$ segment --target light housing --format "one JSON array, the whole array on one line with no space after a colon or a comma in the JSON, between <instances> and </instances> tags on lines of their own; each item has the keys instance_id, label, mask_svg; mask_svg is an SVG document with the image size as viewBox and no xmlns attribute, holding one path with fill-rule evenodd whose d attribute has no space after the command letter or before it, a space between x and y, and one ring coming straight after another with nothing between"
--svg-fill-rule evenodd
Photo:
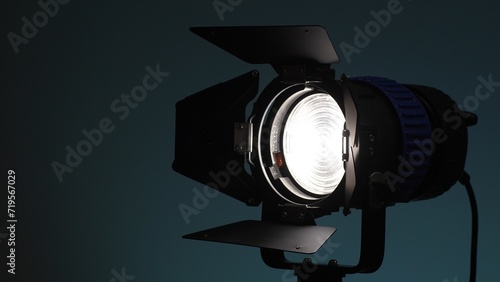
<instances>
[{"instance_id":1,"label":"light housing","mask_svg":"<svg viewBox=\"0 0 500 282\"><path fill-rule=\"evenodd\" d=\"M319 26L286 26L280 27L219 27L191 28L193 32L248 63L256 64L269 63L279 75L262 92L254 103L251 115L245 116L246 106L257 96L259 73L255 70L187 97L176 104L176 146L173 170L218 190L251 206L262 204L262 221L244 221L187 235L186 238L240 244L260 247L264 261L272 267L293 269L296 264L284 258L284 251L307 253L314 252L335 232L335 228L315 226L315 218L341 210L347 216L352 208L362 209L362 228L360 261L356 266L341 266L334 263L321 266L312 279L339 278L348 273L376 271L382 262L385 236L385 208L398 203L433 198L447 191L463 173L467 147L467 127L476 123L477 116L460 110L449 96L434 88L416 85L404 85L386 78L370 76L351 78L343 74L338 81L329 65L340 61L325 30ZM248 163L250 171L244 169Z\"/></svg>"}]
</instances>

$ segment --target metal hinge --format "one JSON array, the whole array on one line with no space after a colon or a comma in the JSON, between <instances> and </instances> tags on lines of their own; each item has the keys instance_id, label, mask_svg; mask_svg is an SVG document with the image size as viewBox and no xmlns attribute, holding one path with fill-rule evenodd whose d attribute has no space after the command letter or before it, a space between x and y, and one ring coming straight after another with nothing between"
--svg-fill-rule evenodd
<instances>
[{"instance_id":1,"label":"metal hinge","mask_svg":"<svg viewBox=\"0 0 500 282\"><path fill-rule=\"evenodd\" d=\"M242 154L249 153L252 151L252 141L253 125L250 123L235 123L234 126L234 150Z\"/></svg>"}]
</instances>

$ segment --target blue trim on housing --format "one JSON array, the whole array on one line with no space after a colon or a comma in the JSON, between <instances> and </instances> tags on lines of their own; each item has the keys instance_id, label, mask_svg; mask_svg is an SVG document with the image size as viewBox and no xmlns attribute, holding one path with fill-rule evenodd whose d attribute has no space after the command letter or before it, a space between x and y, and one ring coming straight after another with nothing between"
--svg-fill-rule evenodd
<instances>
[{"instance_id":1,"label":"blue trim on housing","mask_svg":"<svg viewBox=\"0 0 500 282\"><path fill-rule=\"evenodd\" d=\"M367 76L353 78L350 80L361 82L370 85L386 96L393 107L399 119L402 136L402 149L401 156L404 158L398 160L398 169L406 160L414 169L413 173L407 173L407 171L397 171L396 174L403 177L404 181L396 183L395 188L398 195L408 198L419 188L428 172L431 161L431 155L426 154L417 146L416 141L431 140L431 135L432 129L430 120L424 106L417 96L405 86L387 78ZM424 162L419 158L424 155Z\"/></svg>"}]
</instances>

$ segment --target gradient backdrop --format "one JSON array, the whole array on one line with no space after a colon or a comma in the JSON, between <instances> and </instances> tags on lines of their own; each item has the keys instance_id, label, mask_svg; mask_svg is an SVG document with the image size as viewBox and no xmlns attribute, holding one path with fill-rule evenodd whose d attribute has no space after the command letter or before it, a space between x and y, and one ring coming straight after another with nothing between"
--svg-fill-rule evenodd
<instances>
[{"instance_id":1,"label":"gradient backdrop","mask_svg":"<svg viewBox=\"0 0 500 282\"><path fill-rule=\"evenodd\" d=\"M498 281L500 193L497 183L500 134L498 130L499 83L491 83L476 93L480 78L500 82L499 1L426 1L422 0L380 1L263 1L247 0L161 1L157 0L83 1L3 1L0 7L1 150L0 247L0 281L7 275L7 169L13 169L16 174L16 274L7 277L21 281L295 281L290 272L270 269L261 262L258 249L180 239L183 234L244 219L259 219L260 209L248 207L222 194L212 199L186 222L179 210L180 203L192 206L196 191L204 192L202 185L173 172L171 166L174 154L175 103L190 94L253 69L261 71L261 90L275 75L270 66L246 64L189 32L188 27L201 26L320 24L327 29L342 61L336 68L338 74L385 76L404 83L415 83L438 87L480 117L480 123L470 130L470 144L466 168L472 177L480 212L478 281ZM398 205L388 209L386 254L384 262L378 273L347 276L346 281L468 281L470 230L470 210L465 189L457 184L446 194L433 200ZM337 214L321 219L319 223L339 228L320 255L330 254L341 263L356 263L359 249L359 211L347 217ZM75 166L59 180L52 166L54 161L67 166L66 155L87 137L81 132L101 127L108 131L92 148L79 146L87 156L69 161ZM147 82L155 86L132 107L119 99L143 83L147 66L165 73ZM374 14L389 6L393 12L383 25L375 24ZM370 42L355 42L356 28L363 30L372 25ZM348 55L339 47L353 45L359 52Z\"/></svg>"}]
</instances>

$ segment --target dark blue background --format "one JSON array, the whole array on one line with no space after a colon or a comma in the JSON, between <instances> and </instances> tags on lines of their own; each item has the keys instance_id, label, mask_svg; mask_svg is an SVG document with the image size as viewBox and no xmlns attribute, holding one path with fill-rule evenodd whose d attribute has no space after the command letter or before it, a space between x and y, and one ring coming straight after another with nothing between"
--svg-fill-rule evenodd
<instances>
[{"instance_id":1,"label":"dark blue background","mask_svg":"<svg viewBox=\"0 0 500 282\"><path fill-rule=\"evenodd\" d=\"M17 55L8 39L9 31L21 35L22 17L30 19L41 9L36 1L9 1L1 4L1 74L1 172L6 177L7 169L15 169L17 177L16 279L21 281L119 281L113 273L125 271L131 281L293 281L290 273L269 268L261 262L258 249L180 239L181 235L210 227L245 219L259 219L259 208L250 208L222 194L216 197L186 224L178 208L181 203L192 205L195 189L202 191L204 186L171 171L174 148L175 102L195 92L253 69L261 71L261 90L275 75L270 66L246 64L187 31L190 26L320 24L327 29L342 61L336 68L338 74L386 76L404 83L416 83L437 87L450 95L460 104L474 95L479 75L500 81L499 5L497 1L445 1L401 0L402 11L392 16L390 23L348 62L339 47L341 42L353 44L356 26L363 29L373 18L369 11L387 9L387 1L260 1L244 0L231 11L224 12L222 21L210 0L200 1L71 1L59 9L27 44L21 44ZM344 281L468 281L470 211L465 189L457 184L446 194L433 200L398 205L388 209L386 254L383 266L374 274L349 276ZM478 281L497 281L497 265L500 260L499 232L500 194L497 183L499 148L498 111L500 87L489 97L478 102L473 110L480 116L480 123L470 130L470 143L466 168L471 174L479 205L480 221ZM52 161L65 162L66 146L75 147L84 137L80 131L95 129L103 118L111 119L116 128L76 167L59 182L51 166ZM332 256L343 263L355 263L358 255L359 212L346 217L338 214L320 219L320 223L339 228L329 243L336 247ZM148 65L154 67L171 74L122 120L110 108L111 102L141 83ZM0 275L6 274L6 240L1 238ZM6 182L1 191L1 227L6 223Z\"/></svg>"}]
</instances>

